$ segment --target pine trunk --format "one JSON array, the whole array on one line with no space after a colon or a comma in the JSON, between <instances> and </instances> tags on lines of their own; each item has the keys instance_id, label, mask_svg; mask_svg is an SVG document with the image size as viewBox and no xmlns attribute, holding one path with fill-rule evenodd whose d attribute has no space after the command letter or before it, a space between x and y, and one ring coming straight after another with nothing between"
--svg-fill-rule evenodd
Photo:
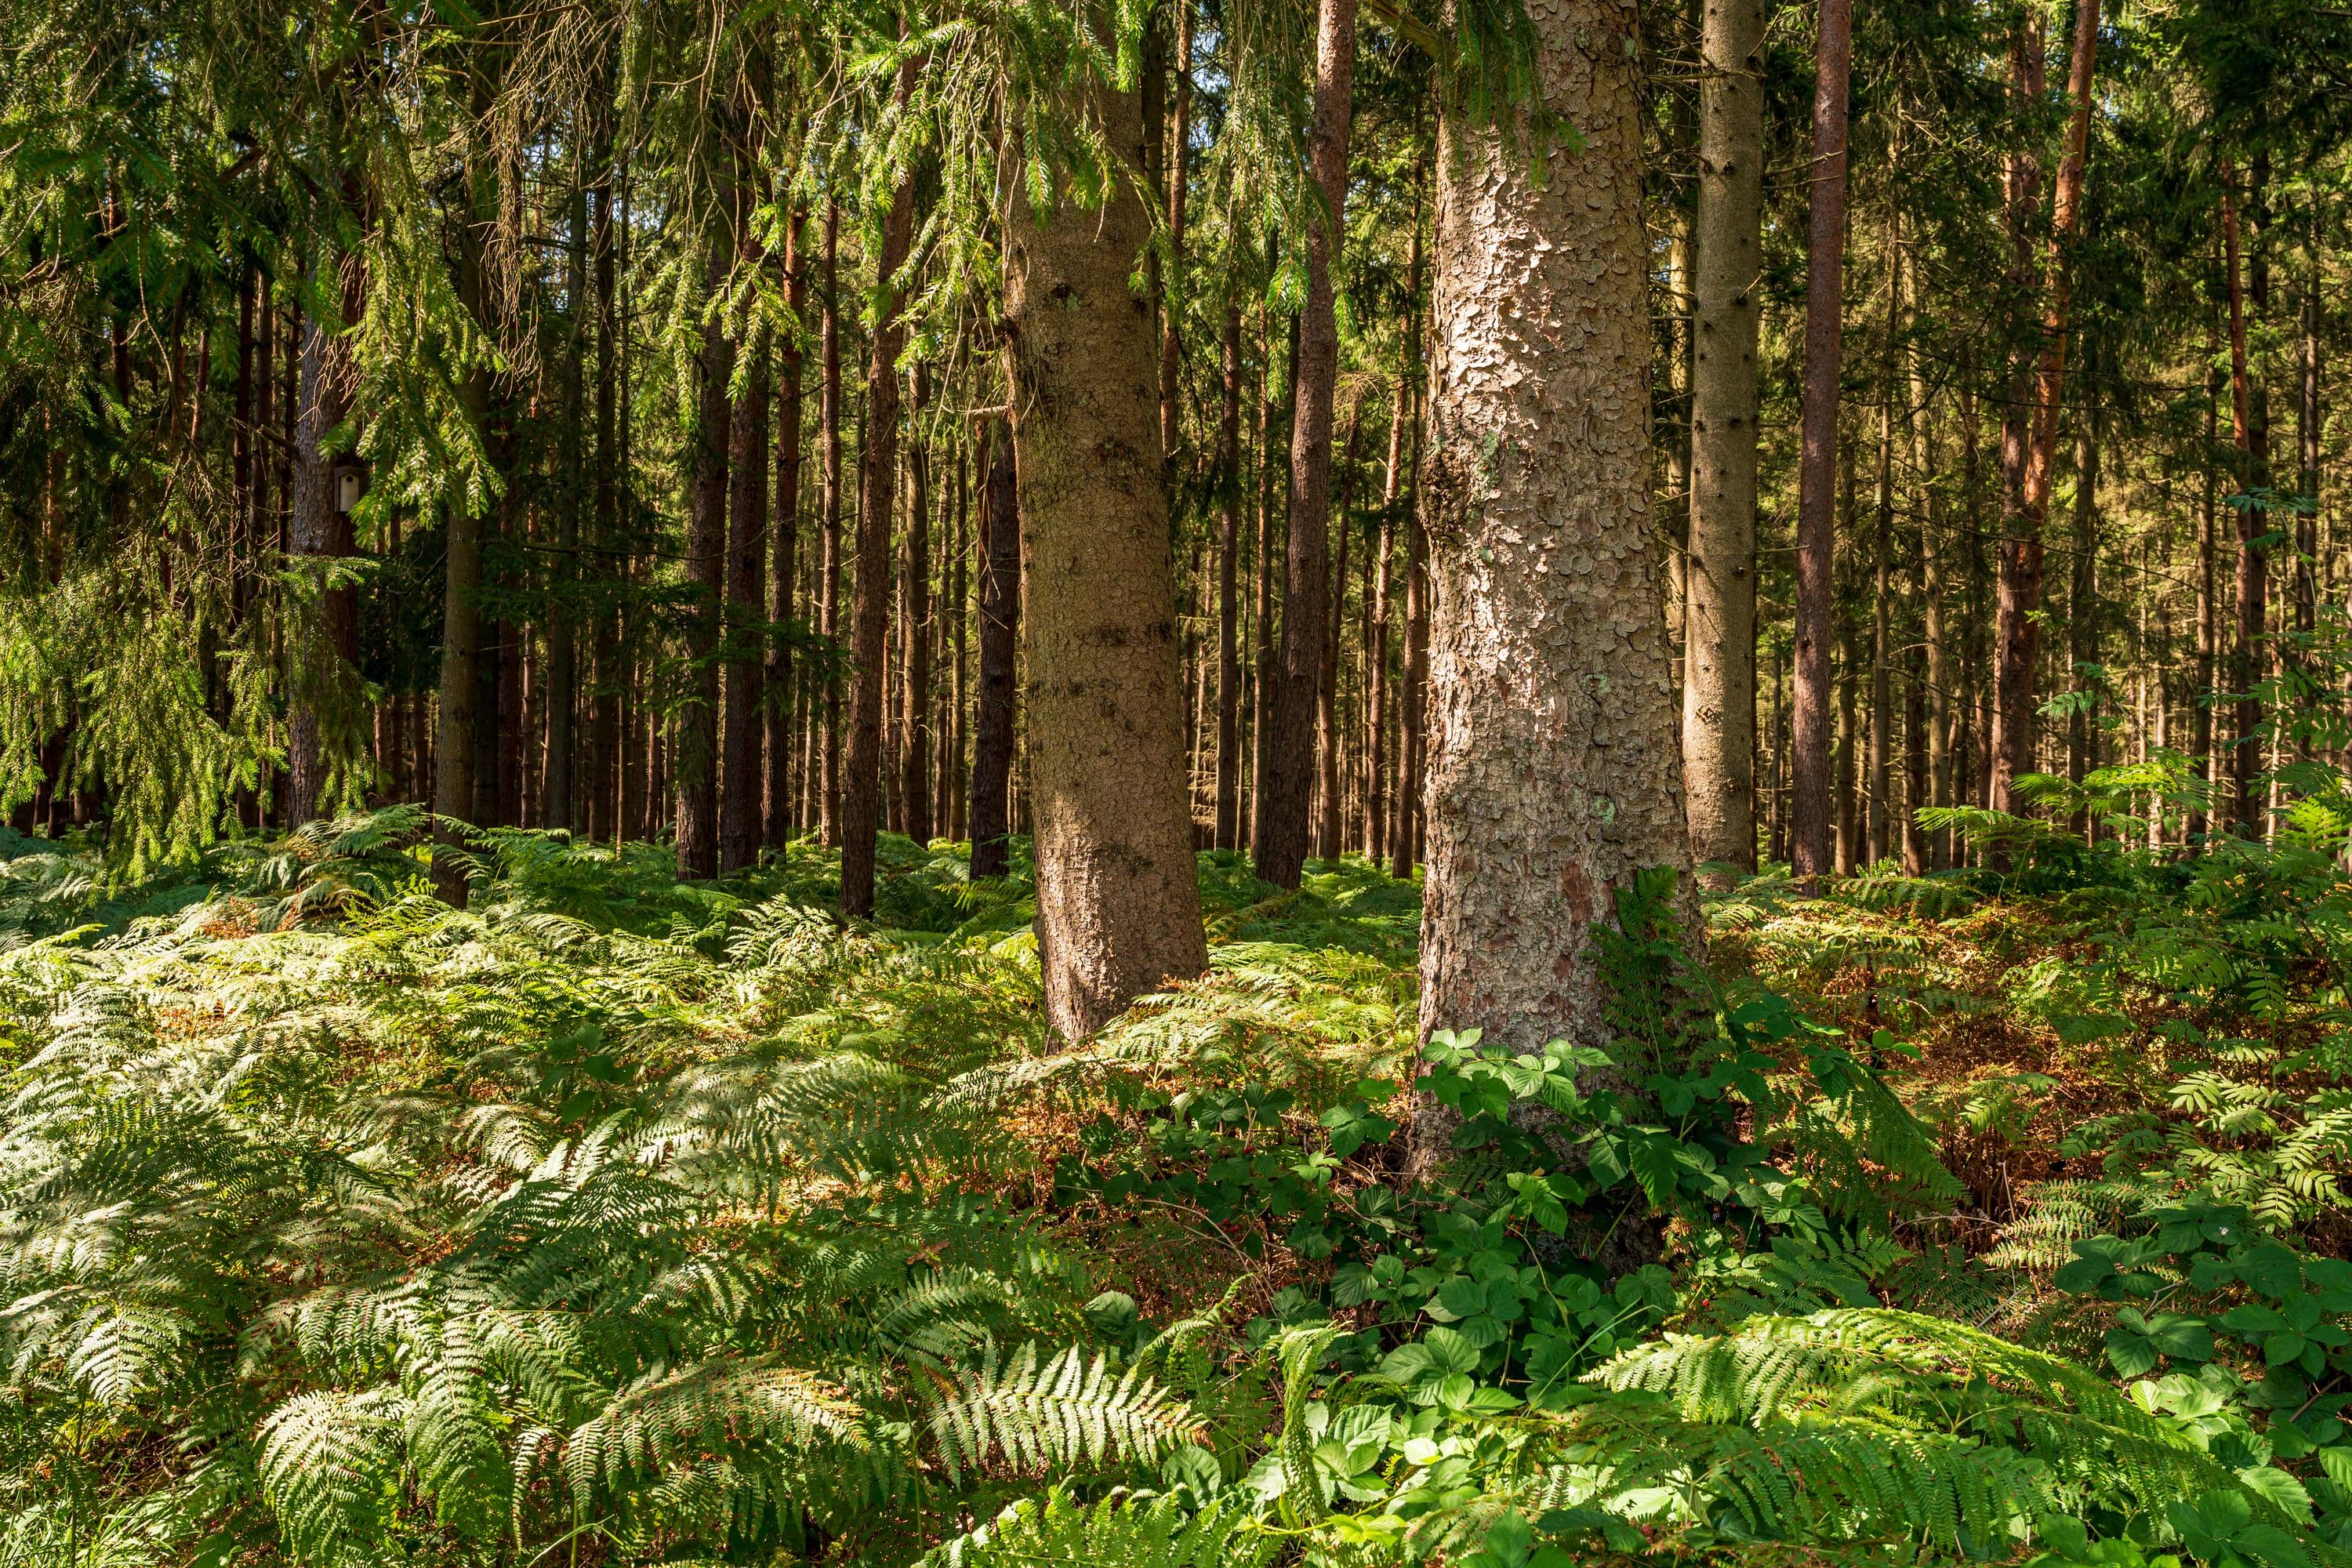
<instances>
[{"instance_id":1,"label":"pine trunk","mask_svg":"<svg viewBox=\"0 0 2352 1568\"><path fill-rule=\"evenodd\" d=\"M969 795L972 878L1003 877L1009 868L1009 791L1014 748L1016 637L1018 629L1022 550L1013 453L1009 437L1000 435L982 500L978 595L980 622L972 768Z\"/></svg>"},{"instance_id":2,"label":"pine trunk","mask_svg":"<svg viewBox=\"0 0 2352 1568\"><path fill-rule=\"evenodd\" d=\"M908 532L902 560L902 596L907 629L904 671L904 720L899 790L906 834L918 845L928 845L934 832L930 790L931 613L929 592L930 558L929 451L919 437L908 448L908 467L910 488ZM929 369L924 364L917 369L917 412L919 418L929 400Z\"/></svg>"},{"instance_id":3,"label":"pine trunk","mask_svg":"<svg viewBox=\"0 0 2352 1568\"><path fill-rule=\"evenodd\" d=\"M1814 167L1811 175L1809 257L1796 571L1792 853L1796 876L1811 880L1831 869L1832 851L1830 763L1831 692L1830 650L1833 614L1834 490L1838 464L1838 392L1842 355L1843 288L1851 0L1820 0L1812 124Z\"/></svg>"},{"instance_id":4,"label":"pine trunk","mask_svg":"<svg viewBox=\"0 0 2352 1568\"><path fill-rule=\"evenodd\" d=\"M1226 850L1240 849L1241 723L1240 605L1238 598L1239 518L1242 482L1240 445L1241 337L1239 307L1229 299L1225 308L1221 384L1222 394L1219 436L1218 608L1219 643L1215 803L1215 847Z\"/></svg>"},{"instance_id":5,"label":"pine trunk","mask_svg":"<svg viewBox=\"0 0 2352 1568\"><path fill-rule=\"evenodd\" d=\"M2067 248L2079 224L2100 0L2078 0L2067 91L2073 109L2056 181L2039 357L2033 382L2030 436L2014 496L2014 516L2004 520L1997 637L1997 687L1994 791L1996 809L2013 812L2018 806L2013 780L2034 764L2035 682L2044 544L2042 536L2054 465L2071 291ZM2021 100L2030 105L2041 98L2042 53L2038 18L2029 22L2020 64ZM2019 186L2031 200L2030 160L2021 163ZM2012 225L2022 223L2012 192Z\"/></svg>"},{"instance_id":6,"label":"pine trunk","mask_svg":"<svg viewBox=\"0 0 2352 1568\"><path fill-rule=\"evenodd\" d=\"M774 626L788 626L796 612L802 455L802 384L803 365L801 323L806 302L806 277L800 242L807 214L796 206L786 224L781 264L788 323L780 345L776 397L775 492L767 616ZM795 689L791 642L778 639L767 648L761 781L764 837L769 847L782 851L796 830L792 773Z\"/></svg>"},{"instance_id":7,"label":"pine trunk","mask_svg":"<svg viewBox=\"0 0 2352 1568\"><path fill-rule=\"evenodd\" d=\"M1308 163L1316 207L1307 224L1306 294L1293 363L1293 405L1280 670L1271 706L1273 742L1267 752L1270 772L1256 839L1259 876L1279 887L1297 888L1310 844L1310 801L1316 772L1316 720L1328 619L1328 526L1339 344L1332 274L1343 240L1350 99L1355 51L1355 0L1319 0L1316 77Z\"/></svg>"},{"instance_id":8,"label":"pine trunk","mask_svg":"<svg viewBox=\"0 0 2352 1568\"><path fill-rule=\"evenodd\" d=\"M731 411L729 391L735 350L715 313L706 321L693 368L698 409L695 426L687 436L688 482L685 570L691 602L684 644L689 672L688 696L676 721L675 751L670 768L675 794L676 873L680 879L708 879L719 870L717 768L719 688L718 656L728 545ZM716 289L729 272L726 226L716 225L706 274Z\"/></svg>"},{"instance_id":9,"label":"pine trunk","mask_svg":"<svg viewBox=\"0 0 2352 1568\"><path fill-rule=\"evenodd\" d=\"M905 262L912 232L914 191L910 174L901 178L882 223L880 251L875 259L875 323L869 354L865 440L861 451L859 511L853 587L850 698L843 759L841 910L847 919L870 919L874 911L877 841L881 821L884 724L885 647L892 593L891 540L898 455L900 396L897 364L905 338L894 279ZM911 90L913 62L901 66L898 91L902 102Z\"/></svg>"},{"instance_id":10,"label":"pine trunk","mask_svg":"<svg viewBox=\"0 0 2352 1568\"><path fill-rule=\"evenodd\" d=\"M1763 162L1763 0L1715 0L1704 7L1698 130L1691 426L1692 468L1685 598L1683 749L1695 860L1738 872L1755 868L1755 560L1759 251Z\"/></svg>"},{"instance_id":11,"label":"pine trunk","mask_svg":"<svg viewBox=\"0 0 2352 1568\"><path fill-rule=\"evenodd\" d=\"M1021 189L1006 212L1004 277L1005 365L1027 564L1028 760L1047 1019L1066 1039L1088 1037L1139 995L1202 972L1206 956L1183 776L1174 583L1157 422L1157 346L1149 304L1131 294L1127 280L1150 235L1150 220L1130 181L1115 177L1105 209L1034 213ZM1090 95L1109 144L1121 159L1139 162L1140 114L1132 96L1102 87Z\"/></svg>"},{"instance_id":12,"label":"pine trunk","mask_svg":"<svg viewBox=\"0 0 2352 1568\"><path fill-rule=\"evenodd\" d=\"M821 337L821 383L823 541L818 585L819 629L829 648L838 650L842 531L842 384L839 331L838 255L839 206L829 199L825 210ZM821 763L818 783L818 811L823 842L829 847L841 846L841 681L830 676L824 684Z\"/></svg>"},{"instance_id":13,"label":"pine trunk","mask_svg":"<svg viewBox=\"0 0 2352 1568\"><path fill-rule=\"evenodd\" d=\"M1686 868L1688 841L1657 564L1650 541L1649 334L1635 7L1625 0L1566 0L1537 15L1538 79L1549 109L1587 138L1582 151L1556 153L1540 185L1510 139L1447 112L1440 125L1433 387L1427 478L1433 595L1426 889L1422 943L1421 1029L1476 1026L1506 1049L1538 1052L1552 1037L1610 1047L1590 930L1612 915L1612 894L1650 867Z\"/></svg>"}]
</instances>

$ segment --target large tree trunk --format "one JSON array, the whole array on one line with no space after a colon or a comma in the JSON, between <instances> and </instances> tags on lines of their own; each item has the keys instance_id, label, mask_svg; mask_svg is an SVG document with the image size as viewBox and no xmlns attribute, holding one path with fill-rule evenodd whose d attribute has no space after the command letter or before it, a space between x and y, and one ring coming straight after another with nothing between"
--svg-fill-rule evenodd
<instances>
[{"instance_id":1,"label":"large tree trunk","mask_svg":"<svg viewBox=\"0 0 2352 1568\"><path fill-rule=\"evenodd\" d=\"M1283 595L1281 669L1271 705L1274 741L1267 752L1270 773L1257 835L1258 876L1282 888L1298 887L1310 837L1309 806L1316 765L1316 707L1327 632L1328 541L1339 342L1331 272L1343 241L1349 113L1355 46L1355 0L1319 0L1317 69L1308 163L1317 209L1307 225L1307 283L1294 362L1287 544Z\"/></svg>"},{"instance_id":2,"label":"large tree trunk","mask_svg":"<svg viewBox=\"0 0 2352 1568\"><path fill-rule=\"evenodd\" d=\"M859 513L854 574L851 690L843 762L841 910L850 919L870 919L874 910L877 839L880 826L886 637L892 595L891 534L894 519L900 399L897 363L905 340L896 281L910 243L914 205L912 178L901 178L883 221L880 253L875 258L877 308L868 365L866 437L861 452ZM912 61L901 67L899 92L902 102L911 89Z\"/></svg>"},{"instance_id":3,"label":"large tree trunk","mask_svg":"<svg viewBox=\"0 0 2352 1568\"><path fill-rule=\"evenodd\" d=\"M781 262L789 326L780 345L776 403L775 492L767 616L779 627L792 621L795 607L802 462L802 383L803 358L800 323L806 300L806 276L800 245L806 212L796 206L786 225ZM764 837L768 847L782 851L795 830L791 771L794 692L791 645L778 640L767 649L761 782Z\"/></svg>"},{"instance_id":4,"label":"large tree trunk","mask_svg":"<svg viewBox=\"0 0 2352 1568\"><path fill-rule=\"evenodd\" d=\"M1695 860L1743 872L1755 868L1755 551L1761 196L1764 157L1761 58L1765 30L1763 0L1717 0L1705 7L1701 43L1691 420L1692 475L1686 575L1683 749Z\"/></svg>"},{"instance_id":5,"label":"large tree trunk","mask_svg":"<svg viewBox=\"0 0 2352 1568\"><path fill-rule=\"evenodd\" d=\"M1587 139L1575 154L1554 149L1547 182L1538 184L1514 139L1448 112L1441 121L1433 343L1436 348L1427 475L1433 593L1426 890L1423 930L1421 1028L1480 1026L1493 1044L1527 1052L1555 1037L1609 1047L1590 930L1612 915L1612 894L1645 868L1685 868L1688 844L1658 569L1649 535L1648 312L1635 7L1626 0L1564 0L1537 14L1538 80L1548 108Z\"/></svg>"},{"instance_id":6,"label":"large tree trunk","mask_svg":"<svg viewBox=\"0 0 2352 1568\"><path fill-rule=\"evenodd\" d=\"M1831 796L1831 684L1836 475L1838 471L1838 391L1842 357L1843 288L1851 0L1820 0L1817 33L1817 74L1812 121L1814 164L1811 177L1809 259L1796 563L1792 858L1795 875L1811 880L1832 869L1832 804Z\"/></svg>"},{"instance_id":7,"label":"large tree trunk","mask_svg":"<svg viewBox=\"0 0 2352 1568\"><path fill-rule=\"evenodd\" d=\"M709 878L719 866L717 777L719 674L717 659L727 553L732 421L729 390L735 349L715 315L706 321L694 369L698 409L696 426L688 437L686 574L692 600L684 649L691 670L688 700L677 719L671 772L675 791L677 874L680 879ZM714 224L707 275L716 289L729 272L726 226Z\"/></svg>"},{"instance_id":8,"label":"large tree trunk","mask_svg":"<svg viewBox=\"0 0 2352 1568\"><path fill-rule=\"evenodd\" d=\"M979 596L980 626L972 771L969 793L971 877L1003 877L1008 869L1009 789L1014 748L1016 642L1022 554L1013 450L1009 436L999 437L982 501Z\"/></svg>"},{"instance_id":9,"label":"large tree trunk","mask_svg":"<svg viewBox=\"0 0 2352 1568\"><path fill-rule=\"evenodd\" d=\"M2067 91L2073 107L2056 183L2039 361L2034 380L2031 433L2016 492L2013 521L2004 519L1999 606L1994 759L1994 806L2002 811L2015 811L2014 778L2033 767L2034 682L2044 548L2042 535L2054 467L2072 279L2065 251L2079 224L2100 0L2078 0ZM2020 71L2029 103L2039 100L2042 71L2039 24L2031 21Z\"/></svg>"},{"instance_id":10,"label":"large tree trunk","mask_svg":"<svg viewBox=\"0 0 2352 1568\"><path fill-rule=\"evenodd\" d=\"M1149 306L1127 284L1150 222L1130 182L1119 177L1103 211L1033 212L1024 189L1010 204L1005 221L1004 300L1006 369L1027 562L1028 753L1047 1018L1066 1039L1088 1036L1139 994L1200 973L1206 963L1184 773L1173 574L1157 426L1157 353ZM1108 88L1092 93L1109 144L1122 159L1137 159L1141 127L1135 98Z\"/></svg>"},{"instance_id":11,"label":"large tree trunk","mask_svg":"<svg viewBox=\"0 0 2352 1568\"><path fill-rule=\"evenodd\" d=\"M1240 310L1230 296L1225 309L1222 369L1222 396L1219 435L1218 612L1219 620L1218 714L1214 844L1219 849L1234 850L1240 848L1241 714L1240 607L1237 593L1241 487L1240 402L1242 385Z\"/></svg>"}]
</instances>

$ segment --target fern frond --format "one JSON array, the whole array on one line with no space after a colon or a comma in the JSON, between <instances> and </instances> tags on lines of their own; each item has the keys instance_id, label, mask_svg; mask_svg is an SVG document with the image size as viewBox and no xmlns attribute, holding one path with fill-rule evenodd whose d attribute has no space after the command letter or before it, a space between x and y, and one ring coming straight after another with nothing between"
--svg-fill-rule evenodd
<instances>
[{"instance_id":1,"label":"fern frond","mask_svg":"<svg viewBox=\"0 0 2352 1568\"><path fill-rule=\"evenodd\" d=\"M396 1499L402 1402L393 1389L361 1392L322 1391L298 1395L275 1410L262 1426L259 1468L262 1494L295 1558L307 1564L374 1563Z\"/></svg>"},{"instance_id":2,"label":"fern frond","mask_svg":"<svg viewBox=\"0 0 2352 1568\"><path fill-rule=\"evenodd\" d=\"M1139 1501L1116 1494L1088 1507L1057 1487L1040 1498L1015 1502L987 1524L939 1546L919 1560L922 1568L1034 1568L1042 1563L1116 1564L1119 1568L1259 1568L1280 1544L1279 1536L1260 1528L1234 1497L1219 1498L1195 1514L1186 1511L1172 1496Z\"/></svg>"},{"instance_id":3,"label":"fern frond","mask_svg":"<svg viewBox=\"0 0 2352 1568\"><path fill-rule=\"evenodd\" d=\"M1114 1375L1106 1353L1088 1358L1083 1347L1071 1344L1041 1362L1036 1342L1028 1342L1002 1363L992 1341L978 1367L962 1369L945 1379L930 1419L931 1431L950 1477L959 1480L996 1456L1011 1469L1033 1474L1117 1460L1133 1463L1154 1463L1176 1444L1197 1440L1202 1430L1189 1407L1135 1368Z\"/></svg>"}]
</instances>

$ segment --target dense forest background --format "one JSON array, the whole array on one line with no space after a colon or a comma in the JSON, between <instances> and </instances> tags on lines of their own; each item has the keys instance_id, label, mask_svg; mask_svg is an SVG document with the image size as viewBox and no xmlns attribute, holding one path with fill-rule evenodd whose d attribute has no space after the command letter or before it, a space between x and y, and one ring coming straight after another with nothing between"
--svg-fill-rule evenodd
<instances>
[{"instance_id":1,"label":"dense forest background","mask_svg":"<svg viewBox=\"0 0 2352 1568\"><path fill-rule=\"evenodd\" d=\"M2352 12L2304 0L558 0L549 5L59 0L8 9L0 98L0 1566L744 1563L1536 1568L1636 1561L2325 1568L2352 1550L2352 535L2343 498Z\"/></svg>"}]
</instances>

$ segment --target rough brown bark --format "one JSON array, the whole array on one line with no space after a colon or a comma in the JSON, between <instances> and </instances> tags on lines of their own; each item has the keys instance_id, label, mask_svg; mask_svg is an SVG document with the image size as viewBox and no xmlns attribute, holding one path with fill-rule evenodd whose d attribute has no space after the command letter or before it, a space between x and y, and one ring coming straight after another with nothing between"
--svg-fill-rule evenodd
<instances>
[{"instance_id":1,"label":"rough brown bark","mask_svg":"<svg viewBox=\"0 0 2352 1568\"><path fill-rule=\"evenodd\" d=\"M1157 423L1157 349L1148 302L1133 296L1127 281L1150 233L1149 217L1129 180L1117 178L1102 211L1034 212L1022 190L1006 212L1004 279L1005 364L1027 572L1028 767L1047 1018L1066 1039L1087 1036L1142 994L1197 974L1207 963L1184 779L1173 574ZM1132 96L1098 86L1089 93L1109 144L1120 160L1139 162L1140 115Z\"/></svg>"},{"instance_id":2,"label":"rough brown bark","mask_svg":"<svg viewBox=\"0 0 2352 1568\"><path fill-rule=\"evenodd\" d=\"M1759 289L1763 162L1763 0L1706 0L1701 31L1691 426L1692 470L1685 593L1683 750L1695 860L1746 871L1755 869L1755 530L1757 505Z\"/></svg>"},{"instance_id":3,"label":"rough brown bark","mask_svg":"<svg viewBox=\"0 0 2352 1568\"><path fill-rule=\"evenodd\" d=\"M2014 498L2014 518L2004 520L1998 615L1994 760L1994 806L2002 811L2015 811L2014 778L2033 767L2034 682L2044 548L2042 535L2054 467L2072 280L2064 251L2078 226L2099 16L2099 0L2078 0L2067 89L2073 109L2056 182L2040 350L2034 380L2031 431ZM2042 68L2038 18L2027 26L2028 43L2020 58L2020 79L2039 99ZM2004 433L2005 463L2011 437ZM2030 192L2031 179L2019 180Z\"/></svg>"},{"instance_id":4,"label":"rough brown bark","mask_svg":"<svg viewBox=\"0 0 2352 1568\"><path fill-rule=\"evenodd\" d=\"M1830 643L1832 636L1832 560L1835 538L1834 492L1838 454L1838 388L1842 353L1843 289L1851 0L1820 0L1810 215L1809 260L1796 561L1792 854L1796 876L1811 879L1832 870Z\"/></svg>"},{"instance_id":5,"label":"rough brown bark","mask_svg":"<svg viewBox=\"0 0 2352 1568\"><path fill-rule=\"evenodd\" d=\"M770 378L767 332L761 328L745 351L751 357L741 395L734 399L730 446L730 498L724 578L726 658L724 662L722 791L719 803L719 868L728 873L755 865L764 836L761 819L761 749L766 729L764 688L765 653L757 646L752 631L766 616L765 555L769 525ZM762 259L747 236L745 263L755 266Z\"/></svg>"},{"instance_id":6,"label":"rough brown bark","mask_svg":"<svg viewBox=\"0 0 2352 1568\"><path fill-rule=\"evenodd\" d=\"M1433 387L1427 478L1433 588L1426 892L1422 942L1421 1028L1479 1026L1494 1044L1530 1051L1557 1037L1609 1047L1589 931L1611 915L1611 893L1644 868L1687 866L1687 838L1658 572L1649 536L1648 318L1635 6L1625 0L1564 0L1537 14L1538 79L1548 108L1586 137L1580 153L1557 155L1540 186L1511 140L1448 111L1440 121Z\"/></svg>"},{"instance_id":7,"label":"rough brown bark","mask_svg":"<svg viewBox=\"0 0 2352 1568\"><path fill-rule=\"evenodd\" d=\"M911 174L901 178L883 221L880 250L876 258L874 328L869 358L865 443L861 451L859 516L854 574L851 690L843 759L841 910L846 918L870 919L874 910L877 838L880 825L884 701L884 647L892 594L890 549L898 448L899 392L897 363L905 341L895 278L906 260L912 230L914 192ZM913 63L902 65L898 90L902 101L911 90Z\"/></svg>"},{"instance_id":8,"label":"rough brown bark","mask_svg":"<svg viewBox=\"0 0 2352 1568\"><path fill-rule=\"evenodd\" d=\"M1310 803L1316 771L1316 715L1328 616L1328 527L1338 349L1332 270L1343 240L1347 153L1355 45L1355 0L1320 0L1308 166L1316 208L1307 225L1307 293L1299 318L1292 376L1293 405L1280 670L1271 696L1272 742L1256 839L1259 876L1279 887L1297 888L1310 845Z\"/></svg>"},{"instance_id":9,"label":"rough brown bark","mask_svg":"<svg viewBox=\"0 0 2352 1568\"><path fill-rule=\"evenodd\" d=\"M1008 436L999 437L982 501L979 585L980 625L972 768L969 796L971 846L971 874L975 878L1001 877L1008 870L1008 795L1014 747L1015 658L1022 552L1013 448Z\"/></svg>"}]
</instances>

